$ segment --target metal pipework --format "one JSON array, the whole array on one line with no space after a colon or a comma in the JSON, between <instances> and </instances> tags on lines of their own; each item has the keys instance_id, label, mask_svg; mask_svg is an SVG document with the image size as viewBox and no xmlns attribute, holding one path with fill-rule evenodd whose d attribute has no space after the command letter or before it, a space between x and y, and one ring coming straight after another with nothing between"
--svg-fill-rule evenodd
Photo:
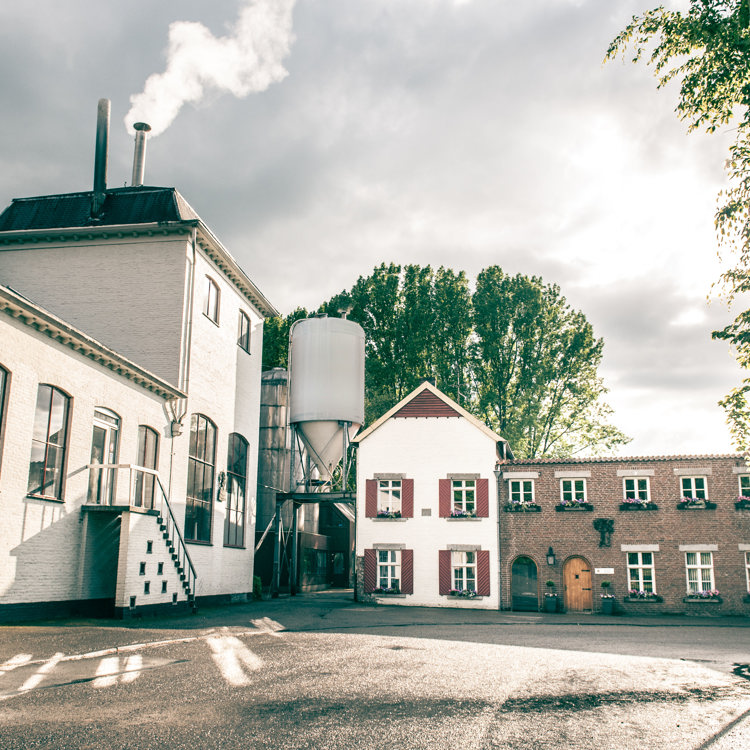
<instances>
[{"instance_id":1,"label":"metal pipework","mask_svg":"<svg viewBox=\"0 0 750 750\"><path fill-rule=\"evenodd\" d=\"M98 106L94 174L92 209L92 216L96 217L100 212L104 202L106 187L108 140L110 117L110 101L104 98L99 100Z\"/></svg>"},{"instance_id":2,"label":"metal pipework","mask_svg":"<svg viewBox=\"0 0 750 750\"><path fill-rule=\"evenodd\" d=\"M142 186L144 177L147 133L152 129L147 123L139 122L133 125L136 132L135 139L135 146L133 168L132 178L131 182L132 186Z\"/></svg>"}]
</instances>

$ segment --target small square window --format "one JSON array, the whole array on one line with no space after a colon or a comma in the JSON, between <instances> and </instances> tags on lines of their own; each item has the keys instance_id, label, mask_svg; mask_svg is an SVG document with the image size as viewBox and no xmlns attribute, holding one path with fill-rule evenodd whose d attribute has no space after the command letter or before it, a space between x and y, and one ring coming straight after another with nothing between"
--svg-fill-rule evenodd
<instances>
[{"instance_id":1,"label":"small square window","mask_svg":"<svg viewBox=\"0 0 750 750\"><path fill-rule=\"evenodd\" d=\"M638 501L645 503L650 502L650 492L649 479L646 477L627 477L623 479L624 499Z\"/></svg>"},{"instance_id":2,"label":"small square window","mask_svg":"<svg viewBox=\"0 0 750 750\"><path fill-rule=\"evenodd\" d=\"M682 497L697 500L704 500L708 499L707 492L706 477L700 476L686 476L681 478L681 491Z\"/></svg>"}]
</instances>

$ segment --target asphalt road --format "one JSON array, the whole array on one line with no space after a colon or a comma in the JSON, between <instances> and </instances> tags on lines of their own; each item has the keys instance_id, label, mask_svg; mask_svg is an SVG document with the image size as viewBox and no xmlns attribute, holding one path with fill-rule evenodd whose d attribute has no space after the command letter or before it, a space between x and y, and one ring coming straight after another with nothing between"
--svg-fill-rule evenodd
<instances>
[{"instance_id":1,"label":"asphalt road","mask_svg":"<svg viewBox=\"0 0 750 750\"><path fill-rule=\"evenodd\" d=\"M352 601L350 595L335 592L204 611L193 617L125 623L85 621L0 627L0 748L305 748L344 750L355 748L522 748L740 750L750 748L750 619L694 622L681 617L668 621L366 606Z\"/></svg>"}]
</instances>

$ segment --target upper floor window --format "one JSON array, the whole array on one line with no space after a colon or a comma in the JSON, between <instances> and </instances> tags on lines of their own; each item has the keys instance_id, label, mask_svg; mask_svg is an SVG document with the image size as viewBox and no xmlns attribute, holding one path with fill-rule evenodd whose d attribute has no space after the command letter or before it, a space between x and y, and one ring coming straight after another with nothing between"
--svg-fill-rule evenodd
<instances>
[{"instance_id":1,"label":"upper floor window","mask_svg":"<svg viewBox=\"0 0 750 750\"><path fill-rule=\"evenodd\" d=\"M742 475L739 475L739 495L745 497L750 497L750 474L746 474Z\"/></svg>"},{"instance_id":2,"label":"upper floor window","mask_svg":"<svg viewBox=\"0 0 750 750\"><path fill-rule=\"evenodd\" d=\"M530 504L534 503L534 481L531 479L523 480L509 480L509 497L511 503L519 503Z\"/></svg>"},{"instance_id":3,"label":"upper floor window","mask_svg":"<svg viewBox=\"0 0 750 750\"><path fill-rule=\"evenodd\" d=\"M4 433L4 421L6 406L8 388L9 374L4 368L0 366L0 465L1 467L3 437Z\"/></svg>"},{"instance_id":4,"label":"upper floor window","mask_svg":"<svg viewBox=\"0 0 750 750\"><path fill-rule=\"evenodd\" d=\"M67 432L70 398L59 389L49 385L39 385L35 413L27 494L57 499L62 499L64 462L66 452Z\"/></svg>"},{"instance_id":5,"label":"upper floor window","mask_svg":"<svg viewBox=\"0 0 750 750\"><path fill-rule=\"evenodd\" d=\"M629 500L638 500L644 502L650 502L650 492L649 479L646 477L627 477L623 479L624 491L624 499Z\"/></svg>"},{"instance_id":6,"label":"upper floor window","mask_svg":"<svg viewBox=\"0 0 750 750\"><path fill-rule=\"evenodd\" d=\"M185 539L190 541L211 542L211 532L216 446L216 425L203 414L192 414L191 421L185 519Z\"/></svg>"},{"instance_id":7,"label":"upper floor window","mask_svg":"<svg viewBox=\"0 0 750 750\"><path fill-rule=\"evenodd\" d=\"M452 497L452 514L465 515L476 515L476 480L459 480L455 479L451 481Z\"/></svg>"},{"instance_id":8,"label":"upper floor window","mask_svg":"<svg viewBox=\"0 0 750 750\"><path fill-rule=\"evenodd\" d=\"M229 436L227 463L226 493L227 499L226 515L224 537L224 546L243 547L246 505L246 484L248 443L240 434L234 433Z\"/></svg>"},{"instance_id":9,"label":"upper floor window","mask_svg":"<svg viewBox=\"0 0 750 750\"><path fill-rule=\"evenodd\" d=\"M250 317L244 312L240 310L239 318L238 345L245 351L249 353L251 341L250 334Z\"/></svg>"},{"instance_id":10,"label":"upper floor window","mask_svg":"<svg viewBox=\"0 0 750 750\"><path fill-rule=\"evenodd\" d=\"M214 322L218 324L219 318L220 291L217 283L211 278L206 275L206 285L204 306L203 313Z\"/></svg>"},{"instance_id":11,"label":"upper floor window","mask_svg":"<svg viewBox=\"0 0 750 750\"><path fill-rule=\"evenodd\" d=\"M706 479L704 476L685 476L681 478L681 494L683 498L690 498L698 500L707 500Z\"/></svg>"},{"instance_id":12,"label":"upper floor window","mask_svg":"<svg viewBox=\"0 0 750 750\"><path fill-rule=\"evenodd\" d=\"M378 489L377 512L379 516L388 516L401 515L402 507L402 483L400 479L380 479L378 482Z\"/></svg>"},{"instance_id":13,"label":"upper floor window","mask_svg":"<svg viewBox=\"0 0 750 750\"><path fill-rule=\"evenodd\" d=\"M155 471L158 464L159 437L157 431L146 425L139 425L138 432L138 442L136 464L141 467ZM135 482L134 498L133 505L153 509L156 480L156 475L142 471L137 471Z\"/></svg>"},{"instance_id":14,"label":"upper floor window","mask_svg":"<svg viewBox=\"0 0 750 750\"><path fill-rule=\"evenodd\" d=\"M586 480L583 478L576 478L572 479L561 479L561 500L565 503L581 502L583 503L587 502L586 485Z\"/></svg>"}]
</instances>

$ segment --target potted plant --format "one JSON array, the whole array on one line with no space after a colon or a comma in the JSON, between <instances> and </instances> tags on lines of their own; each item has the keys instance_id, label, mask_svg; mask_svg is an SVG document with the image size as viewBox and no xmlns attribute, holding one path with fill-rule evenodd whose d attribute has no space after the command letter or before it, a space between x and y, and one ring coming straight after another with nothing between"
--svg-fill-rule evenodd
<instances>
[{"instance_id":1,"label":"potted plant","mask_svg":"<svg viewBox=\"0 0 750 750\"><path fill-rule=\"evenodd\" d=\"M544 611L550 613L556 613L558 606L558 598L555 590L556 584L554 580L551 579L546 581L547 592L544 594L545 602Z\"/></svg>"},{"instance_id":2,"label":"potted plant","mask_svg":"<svg viewBox=\"0 0 750 750\"><path fill-rule=\"evenodd\" d=\"M614 613L615 597L610 591L611 585L611 581L607 580L602 580L601 585L603 592L601 595L602 607L602 614L610 615Z\"/></svg>"}]
</instances>

